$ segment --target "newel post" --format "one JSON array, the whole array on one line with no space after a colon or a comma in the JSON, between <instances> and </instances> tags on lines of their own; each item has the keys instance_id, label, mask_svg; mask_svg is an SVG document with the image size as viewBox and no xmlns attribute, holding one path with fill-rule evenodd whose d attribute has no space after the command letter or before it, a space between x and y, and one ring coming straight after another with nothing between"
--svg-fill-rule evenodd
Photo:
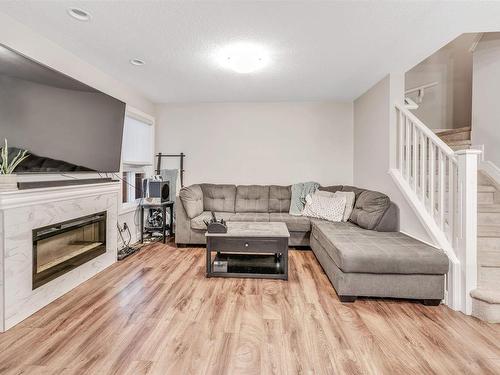
<instances>
[{"instance_id":1,"label":"newel post","mask_svg":"<svg viewBox=\"0 0 500 375\"><path fill-rule=\"evenodd\" d=\"M458 209L459 230L457 255L460 262L461 306L461 311L469 316L472 312L472 300L470 294L477 286L477 183L478 157L482 152L478 150L468 150L460 150L455 153L457 158L458 170Z\"/></svg>"}]
</instances>

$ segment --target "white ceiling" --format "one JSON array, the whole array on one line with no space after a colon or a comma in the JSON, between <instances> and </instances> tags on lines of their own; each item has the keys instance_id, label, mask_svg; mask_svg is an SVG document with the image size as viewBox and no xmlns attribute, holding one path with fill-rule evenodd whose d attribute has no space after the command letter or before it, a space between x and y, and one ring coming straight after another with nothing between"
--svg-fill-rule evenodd
<instances>
[{"instance_id":1,"label":"white ceiling","mask_svg":"<svg viewBox=\"0 0 500 375\"><path fill-rule=\"evenodd\" d=\"M319 100L353 100L390 71L406 70L463 32L500 30L500 2L385 2L380 1L290 2L172 2L150 1L5 1L0 1L0 11L23 23L81 58L136 89L156 103L173 102L286 101ZM259 73L243 75L221 69L212 62L211 55L219 47L233 41L247 41L265 44L271 49L272 63ZM67 16L66 9L71 6L83 8L92 14L92 20L87 23L77 21ZM144 67L134 67L128 62L132 58L141 58L147 62Z\"/></svg>"}]
</instances>

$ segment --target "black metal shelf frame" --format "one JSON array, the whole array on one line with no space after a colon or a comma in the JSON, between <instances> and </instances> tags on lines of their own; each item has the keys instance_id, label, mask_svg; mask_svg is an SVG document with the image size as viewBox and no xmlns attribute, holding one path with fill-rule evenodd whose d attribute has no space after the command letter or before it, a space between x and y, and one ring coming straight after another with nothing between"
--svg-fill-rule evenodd
<instances>
[{"instance_id":1,"label":"black metal shelf frame","mask_svg":"<svg viewBox=\"0 0 500 375\"><path fill-rule=\"evenodd\" d=\"M184 187L184 158L187 156L182 152L179 154L162 154L160 151L157 155L156 153L157 161L156 174L159 175L161 170L161 166L162 158L169 158L176 157L180 158L180 177L181 187Z\"/></svg>"}]
</instances>

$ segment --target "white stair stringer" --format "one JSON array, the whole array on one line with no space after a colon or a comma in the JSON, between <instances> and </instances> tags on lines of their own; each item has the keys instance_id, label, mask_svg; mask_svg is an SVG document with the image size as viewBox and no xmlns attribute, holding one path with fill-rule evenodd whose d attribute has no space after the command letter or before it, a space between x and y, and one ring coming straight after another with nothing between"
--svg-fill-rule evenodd
<instances>
[{"instance_id":1,"label":"white stair stringer","mask_svg":"<svg viewBox=\"0 0 500 375\"><path fill-rule=\"evenodd\" d=\"M448 292L445 299L445 303L454 310L466 313L464 297L461 292L463 279L460 261L452 246L446 236L444 232L436 223L434 219L429 213L418 195L412 189L401 173L398 169L390 169L389 173L407 201L414 211L422 224L433 241L445 252L449 259L449 272L447 276L447 282L446 289ZM475 288L471 288L467 292L467 296Z\"/></svg>"}]
</instances>

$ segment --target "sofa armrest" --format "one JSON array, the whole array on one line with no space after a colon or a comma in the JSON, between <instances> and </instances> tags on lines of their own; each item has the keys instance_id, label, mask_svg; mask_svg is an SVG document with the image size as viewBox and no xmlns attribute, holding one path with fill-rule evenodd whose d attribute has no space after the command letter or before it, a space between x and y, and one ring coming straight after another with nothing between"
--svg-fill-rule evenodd
<instances>
[{"instance_id":1,"label":"sofa armrest","mask_svg":"<svg viewBox=\"0 0 500 375\"><path fill-rule=\"evenodd\" d=\"M395 203L391 201L389 206L382 217L375 230L381 232L399 232L399 208Z\"/></svg>"},{"instance_id":2,"label":"sofa armrest","mask_svg":"<svg viewBox=\"0 0 500 375\"><path fill-rule=\"evenodd\" d=\"M190 239L191 227L190 228L191 221L187 215L182 202L179 196L176 197L175 212L175 243L180 244L190 243Z\"/></svg>"},{"instance_id":3,"label":"sofa armrest","mask_svg":"<svg viewBox=\"0 0 500 375\"><path fill-rule=\"evenodd\" d=\"M203 199L203 193L200 185L193 185L186 187L184 187L180 190L179 195L180 200L187 215L187 217L191 219L199 215L203 212L204 208Z\"/></svg>"}]
</instances>

